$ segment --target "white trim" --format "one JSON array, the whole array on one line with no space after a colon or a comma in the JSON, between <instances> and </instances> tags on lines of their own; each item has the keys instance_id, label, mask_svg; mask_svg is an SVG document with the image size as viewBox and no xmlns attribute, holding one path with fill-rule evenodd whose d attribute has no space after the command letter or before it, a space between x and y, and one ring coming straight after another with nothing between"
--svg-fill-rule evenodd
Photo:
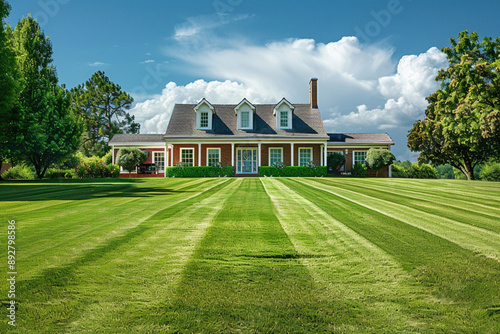
<instances>
[{"instance_id":1,"label":"white trim","mask_svg":"<svg viewBox=\"0 0 500 334\"><path fill-rule=\"evenodd\" d=\"M208 150L217 150L219 151L218 155L219 159L219 163L221 163L221 148L219 147L207 147L206 150L206 164L204 165L208 166L209 160L208 162L209 158Z\"/></svg>"},{"instance_id":2,"label":"white trim","mask_svg":"<svg viewBox=\"0 0 500 334\"><path fill-rule=\"evenodd\" d=\"M257 160L257 173L258 171L258 170L261 165L261 144L259 141L258 145Z\"/></svg>"},{"instance_id":3,"label":"white trim","mask_svg":"<svg viewBox=\"0 0 500 334\"><path fill-rule=\"evenodd\" d=\"M231 143L231 164L233 168L235 165L235 159L234 161L235 155L235 148L234 143Z\"/></svg>"},{"instance_id":4,"label":"white trim","mask_svg":"<svg viewBox=\"0 0 500 334\"><path fill-rule=\"evenodd\" d=\"M167 177L168 158L169 158L168 150L168 146L166 145L165 144L164 155L164 169L165 167L164 173L164 177Z\"/></svg>"},{"instance_id":5,"label":"white trim","mask_svg":"<svg viewBox=\"0 0 500 334\"><path fill-rule=\"evenodd\" d=\"M327 145L325 142L324 149L324 162L323 166L327 166Z\"/></svg>"},{"instance_id":6,"label":"white trim","mask_svg":"<svg viewBox=\"0 0 500 334\"><path fill-rule=\"evenodd\" d=\"M197 166L201 166L201 143L198 143L198 162Z\"/></svg>"},{"instance_id":7,"label":"white trim","mask_svg":"<svg viewBox=\"0 0 500 334\"><path fill-rule=\"evenodd\" d=\"M236 153L237 152L241 150L246 150L257 151L256 158L256 164L258 164L259 156L258 147L237 147L236 149ZM254 174L258 173L258 165L254 167L256 167L256 171L257 172L245 173L238 172L238 169L236 165L236 170L235 174ZM253 153L252 151L252 155L253 157ZM237 154L236 155L237 157Z\"/></svg>"},{"instance_id":8,"label":"white trim","mask_svg":"<svg viewBox=\"0 0 500 334\"><path fill-rule=\"evenodd\" d=\"M115 153L115 149L113 144L112 147L112 164L114 164L114 163L115 158L114 160Z\"/></svg>"},{"instance_id":9,"label":"white trim","mask_svg":"<svg viewBox=\"0 0 500 334\"><path fill-rule=\"evenodd\" d=\"M254 112L255 110L255 106L245 98L233 109L235 110L235 114L237 114L237 110L241 109L240 108L243 104L247 104Z\"/></svg>"},{"instance_id":10,"label":"white trim","mask_svg":"<svg viewBox=\"0 0 500 334\"><path fill-rule=\"evenodd\" d=\"M185 163L182 160L182 151L185 150L190 150L192 151L193 161L193 165L191 166L195 166L195 159L194 152L195 148L192 147L190 148L181 147L179 150L179 159L181 163Z\"/></svg>"},{"instance_id":11,"label":"white trim","mask_svg":"<svg viewBox=\"0 0 500 334\"><path fill-rule=\"evenodd\" d=\"M170 144L171 146L170 162L170 166L173 167L174 165L173 158L174 160L174 144Z\"/></svg>"},{"instance_id":12,"label":"white trim","mask_svg":"<svg viewBox=\"0 0 500 334\"><path fill-rule=\"evenodd\" d=\"M311 160L309 161L313 161L314 159L314 151L312 147L299 147L298 150L298 166L301 166L300 161L300 152L301 150L305 150L307 149L311 150Z\"/></svg>"},{"instance_id":13,"label":"white trim","mask_svg":"<svg viewBox=\"0 0 500 334\"><path fill-rule=\"evenodd\" d=\"M283 163L283 159L284 149L283 147L268 147L268 166L271 166L271 149L280 149L281 151L280 162Z\"/></svg>"},{"instance_id":14,"label":"white trim","mask_svg":"<svg viewBox=\"0 0 500 334\"><path fill-rule=\"evenodd\" d=\"M201 98L203 99L194 107L195 112L197 112L200 107L204 104L206 104L212 112L214 112L214 108L212 104L207 100L205 98Z\"/></svg>"},{"instance_id":15,"label":"white trim","mask_svg":"<svg viewBox=\"0 0 500 334\"><path fill-rule=\"evenodd\" d=\"M291 147L291 166L294 166L294 143L292 142L290 143Z\"/></svg>"}]
</instances>

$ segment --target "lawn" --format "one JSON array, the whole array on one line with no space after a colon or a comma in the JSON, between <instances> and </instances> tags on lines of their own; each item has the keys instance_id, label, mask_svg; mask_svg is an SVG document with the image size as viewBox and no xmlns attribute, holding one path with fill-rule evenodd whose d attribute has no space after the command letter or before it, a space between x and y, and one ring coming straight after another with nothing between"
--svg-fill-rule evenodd
<instances>
[{"instance_id":1,"label":"lawn","mask_svg":"<svg viewBox=\"0 0 500 334\"><path fill-rule=\"evenodd\" d=\"M322 178L246 178L162 179L113 179L20 183L0 183L0 237L2 268L0 291L3 311L0 332L37 333L169 333L251 332L256 333L403 333L500 333L500 183L434 180ZM7 324L8 289L7 246L8 222L14 220L16 228L16 328Z\"/></svg>"}]
</instances>

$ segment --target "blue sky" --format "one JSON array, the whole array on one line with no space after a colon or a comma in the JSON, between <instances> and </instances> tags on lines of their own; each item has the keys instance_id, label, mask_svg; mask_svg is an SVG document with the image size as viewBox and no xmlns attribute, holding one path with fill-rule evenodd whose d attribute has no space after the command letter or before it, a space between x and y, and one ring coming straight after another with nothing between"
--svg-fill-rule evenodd
<instances>
[{"instance_id":1,"label":"blue sky","mask_svg":"<svg viewBox=\"0 0 500 334\"><path fill-rule=\"evenodd\" d=\"M346 132L388 132L396 142L394 151L399 159L416 158L406 148L406 134L415 120L422 118L425 110L425 98L438 87L434 80L437 69L447 65L438 49L449 45L449 39L464 30L477 31L480 36L500 37L498 18L500 1L405 0L361 1L287 1L234 0L184 1L150 0L140 1L19 0L11 1L12 11L7 21L13 25L29 13L39 20L45 33L53 41L54 59L60 81L69 88L84 82L97 70L103 70L111 79L135 97L137 103L131 111L141 123L141 133L164 132L174 103L193 103L205 96L213 103L237 103L244 97L256 103L278 102L283 96L296 103L308 102L308 82L310 77L318 77L320 107L327 131Z\"/></svg>"}]
</instances>

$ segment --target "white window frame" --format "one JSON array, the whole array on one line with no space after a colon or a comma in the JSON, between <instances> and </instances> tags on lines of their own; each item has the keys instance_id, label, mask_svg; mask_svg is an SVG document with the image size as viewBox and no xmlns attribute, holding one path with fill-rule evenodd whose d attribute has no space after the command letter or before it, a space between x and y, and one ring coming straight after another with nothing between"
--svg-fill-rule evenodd
<instances>
[{"instance_id":1,"label":"white window frame","mask_svg":"<svg viewBox=\"0 0 500 334\"><path fill-rule=\"evenodd\" d=\"M353 151L353 155L352 159L353 163L353 167L354 167L357 161L356 160L356 153L364 153L365 159L363 159L362 163L364 163L366 158L367 152L368 151Z\"/></svg>"},{"instance_id":2,"label":"white window frame","mask_svg":"<svg viewBox=\"0 0 500 334\"><path fill-rule=\"evenodd\" d=\"M279 128L282 129L289 129L290 119L290 111L279 111ZM285 120L286 118L286 125L282 125L283 115L286 115Z\"/></svg>"},{"instance_id":3,"label":"white window frame","mask_svg":"<svg viewBox=\"0 0 500 334\"><path fill-rule=\"evenodd\" d=\"M240 114L240 128L243 129L250 129L250 111L241 111ZM247 120L248 124L244 125L243 122L244 120L243 115L247 114Z\"/></svg>"},{"instance_id":4,"label":"white window frame","mask_svg":"<svg viewBox=\"0 0 500 334\"><path fill-rule=\"evenodd\" d=\"M314 151L312 147L299 147L298 150L298 166L307 166L307 162L308 163L311 161L313 161L313 157ZM310 160L305 163L306 164L301 164L301 151L303 150L310 150L311 154Z\"/></svg>"},{"instance_id":5,"label":"white window frame","mask_svg":"<svg viewBox=\"0 0 500 334\"><path fill-rule=\"evenodd\" d=\"M279 162L283 163L283 147L269 147L268 150L268 166L272 166L271 157L271 150L275 149L279 149L280 151L280 158Z\"/></svg>"},{"instance_id":6,"label":"white window frame","mask_svg":"<svg viewBox=\"0 0 500 334\"><path fill-rule=\"evenodd\" d=\"M183 165L183 166L187 166L189 165L184 165L183 157L183 151L187 151L190 150L192 155L192 165L189 166L195 166L195 159L194 148L180 148L179 155L180 153L180 161Z\"/></svg>"},{"instance_id":7,"label":"white window frame","mask_svg":"<svg viewBox=\"0 0 500 334\"><path fill-rule=\"evenodd\" d=\"M209 112L207 111L200 111L200 122L199 126L201 130L202 129L208 128L209 124ZM204 126L204 122L205 120L206 124ZM206 116L206 119L204 119L204 116Z\"/></svg>"},{"instance_id":8,"label":"white window frame","mask_svg":"<svg viewBox=\"0 0 500 334\"><path fill-rule=\"evenodd\" d=\"M166 159L165 152L163 151L152 151L152 162L156 165L154 166L158 167L156 164L156 155L163 155L163 169L161 169L161 170L157 168L157 172L165 172L165 167Z\"/></svg>"},{"instance_id":9,"label":"white window frame","mask_svg":"<svg viewBox=\"0 0 500 334\"><path fill-rule=\"evenodd\" d=\"M206 166L212 166L209 163L209 150L217 150L218 152L218 163L221 163L221 148L215 147L207 147L206 150Z\"/></svg>"}]
</instances>

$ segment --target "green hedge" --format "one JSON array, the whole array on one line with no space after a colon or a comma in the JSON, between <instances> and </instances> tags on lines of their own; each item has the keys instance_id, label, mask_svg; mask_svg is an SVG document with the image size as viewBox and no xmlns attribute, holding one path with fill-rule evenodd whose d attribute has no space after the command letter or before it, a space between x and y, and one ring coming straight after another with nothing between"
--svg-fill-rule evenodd
<instances>
[{"instance_id":1,"label":"green hedge","mask_svg":"<svg viewBox=\"0 0 500 334\"><path fill-rule=\"evenodd\" d=\"M327 176L327 166L319 166L314 168L306 166L288 166L280 168L273 166L261 166L259 169L259 176L278 177L292 177L303 176L301 177Z\"/></svg>"},{"instance_id":2,"label":"green hedge","mask_svg":"<svg viewBox=\"0 0 500 334\"><path fill-rule=\"evenodd\" d=\"M46 172L44 178L51 179L70 179L75 178L77 177L75 169L62 169L49 168Z\"/></svg>"},{"instance_id":3,"label":"green hedge","mask_svg":"<svg viewBox=\"0 0 500 334\"><path fill-rule=\"evenodd\" d=\"M234 170L232 166L219 167L205 166L197 166L193 167L166 167L166 176L169 177L216 177L233 176L233 170Z\"/></svg>"}]
</instances>

